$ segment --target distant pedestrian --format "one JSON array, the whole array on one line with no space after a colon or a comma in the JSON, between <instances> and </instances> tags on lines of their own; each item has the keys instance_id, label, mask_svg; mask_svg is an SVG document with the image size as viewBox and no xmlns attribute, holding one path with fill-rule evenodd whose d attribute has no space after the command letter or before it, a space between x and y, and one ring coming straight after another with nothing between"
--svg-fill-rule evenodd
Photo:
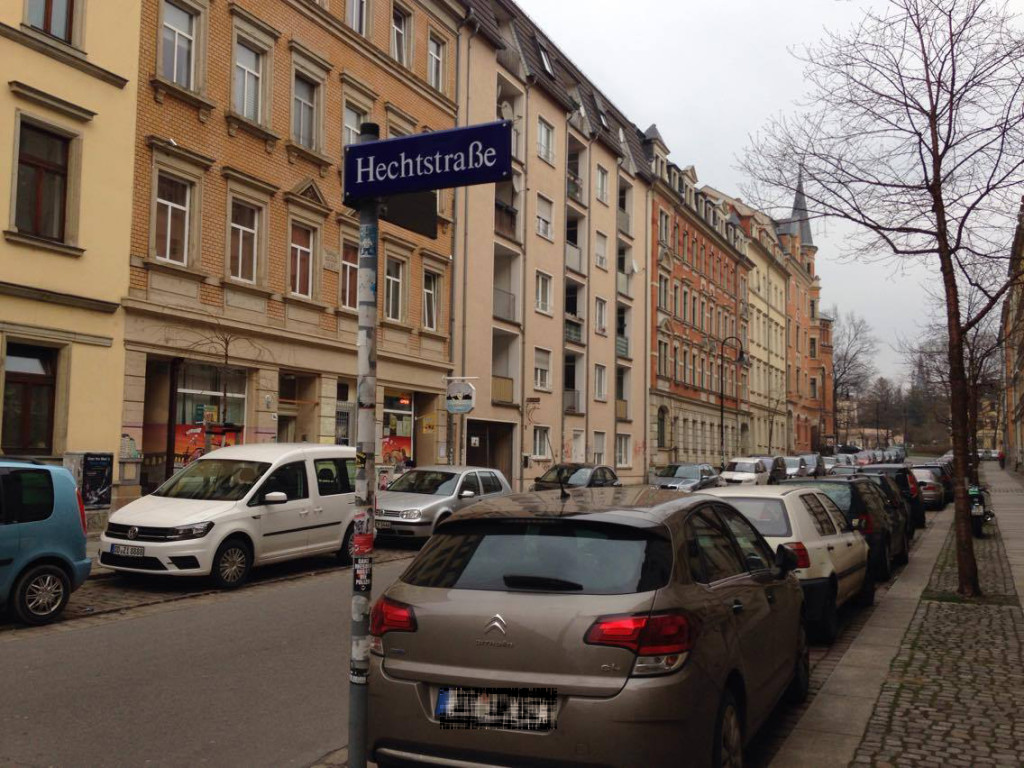
<instances>
[{"instance_id":1,"label":"distant pedestrian","mask_svg":"<svg viewBox=\"0 0 1024 768\"><path fill-rule=\"evenodd\" d=\"M1001 448L998 453L998 457L999 465L1001 469L1005 469L1005 464L1006 458L1005 453Z\"/></svg>"}]
</instances>

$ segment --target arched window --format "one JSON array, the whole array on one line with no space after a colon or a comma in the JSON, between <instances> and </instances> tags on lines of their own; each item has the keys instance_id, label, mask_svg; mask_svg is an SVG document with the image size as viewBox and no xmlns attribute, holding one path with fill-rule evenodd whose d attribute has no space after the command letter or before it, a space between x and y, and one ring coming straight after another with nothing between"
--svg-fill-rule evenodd
<instances>
[{"instance_id":1,"label":"arched window","mask_svg":"<svg viewBox=\"0 0 1024 768\"><path fill-rule=\"evenodd\" d=\"M657 416L657 444L659 448L667 448L667 430L668 410L664 407L660 407Z\"/></svg>"}]
</instances>

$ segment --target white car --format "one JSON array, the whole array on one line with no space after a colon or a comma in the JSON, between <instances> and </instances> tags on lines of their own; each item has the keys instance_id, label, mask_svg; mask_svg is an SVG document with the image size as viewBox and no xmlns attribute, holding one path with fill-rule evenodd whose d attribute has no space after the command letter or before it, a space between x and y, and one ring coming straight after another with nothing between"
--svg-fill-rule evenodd
<instances>
[{"instance_id":1,"label":"white car","mask_svg":"<svg viewBox=\"0 0 1024 768\"><path fill-rule=\"evenodd\" d=\"M763 461L757 458L742 457L731 459L719 477L726 484L765 485L769 483L770 473Z\"/></svg>"},{"instance_id":2,"label":"white car","mask_svg":"<svg viewBox=\"0 0 1024 768\"><path fill-rule=\"evenodd\" d=\"M129 504L113 513L100 540L100 563L117 571L173 576L209 575L222 589L241 586L254 566L314 555L336 553L344 560L348 560L354 511L355 448L342 446L264 443L225 447L204 455L171 477L151 494Z\"/></svg>"},{"instance_id":3,"label":"white car","mask_svg":"<svg viewBox=\"0 0 1024 768\"><path fill-rule=\"evenodd\" d=\"M704 492L721 497L743 514L765 538L773 549L783 545L797 553L798 567L794 572L799 579L804 593L804 618L822 641L832 643L838 630L837 608L852 599L869 606L874 600L874 580L868 572L869 549L864 537L850 526L841 510L824 492L805 486L783 485L757 488L739 487L713 489Z\"/></svg>"}]
</instances>

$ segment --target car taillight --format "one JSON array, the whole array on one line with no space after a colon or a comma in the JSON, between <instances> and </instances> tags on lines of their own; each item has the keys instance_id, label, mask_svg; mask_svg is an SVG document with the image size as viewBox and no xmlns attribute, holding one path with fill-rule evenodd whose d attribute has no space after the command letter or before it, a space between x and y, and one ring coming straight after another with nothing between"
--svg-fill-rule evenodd
<instances>
[{"instance_id":1,"label":"car taillight","mask_svg":"<svg viewBox=\"0 0 1024 768\"><path fill-rule=\"evenodd\" d=\"M76 496L80 518L80 523L84 534L87 534L87 524L84 503L80 490L76 487Z\"/></svg>"},{"instance_id":2,"label":"car taillight","mask_svg":"<svg viewBox=\"0 0 1024 768\"><path fill-rule=\"evenodd\" d=\"M693 645L690 623L688 617L680 612L666 612L649 615L621 615L600 617L589 628L584 639L587 644L621 647L633 651L637 656L632 675L656 675L674 671L681 667Z\"/></svg>"},{"instance_id":3,"label":"car taillight","mask_svg":"<svg viewBox=\"0 0 1024 768\"><path fill-rule=\"evenodd\" d=\"M919 491L919 485L917 480L915 476L909 474L908 478L910 489L912 499L913 498L917 498Z\"/></svg>"},{"instance_id":4,"label":"car taillight","mask_svg":"<svg viewBox=\"0 0 1024 768\"><path fill-rule=\"evenodd\" d=\"M788 542L783 545L794 552L797 556L797 569L808 568L812 565L811 564L808 551L802 542Z\"/></svg>"},{"instance_id":5,"label":"car taillight","mask_svg":"<svg viewBox=\"0 0 1024 768\"><path fill-rule=\"evenodd\" d=\"M381 637L388 632L393 631L415 632L418 628L412 607L386 597L381 597L374 605L371 611L370 622L370 634L376 637Z\"/></svg>"}]
</instances>

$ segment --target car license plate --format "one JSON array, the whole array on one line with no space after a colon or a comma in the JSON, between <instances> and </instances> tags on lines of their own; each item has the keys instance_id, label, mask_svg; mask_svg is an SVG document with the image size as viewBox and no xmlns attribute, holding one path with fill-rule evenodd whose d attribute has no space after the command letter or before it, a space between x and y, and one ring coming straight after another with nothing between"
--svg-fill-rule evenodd
<instances>
[{"instance_id":1,"label":"car license plate","mask_svg":"<svg viewBox=\"0 0 1024 768\"><path fill-rule=\"evenodd\" d=\"M442 729L460 729L483 728L529 731L547 731L555 726L557 694L554 689L486 689L440 688L435 712Z\"/></svg>"},{"instance_id":2,"label":"car license plate","mask_svg":"<svg viewBox=\"0 0 1024 768\"><path fill-rule=\"evenodd\" d=\"M978 505L974 505L971 510L971 514L974 516L984 516L984 507Z\"/></svg>"},{"instance_id":3,"label":"car license plate","mask_svg":"<svg viewBox=\"0 0 1024 768\"><path fill-rule=\"evenodd\" d=\"M377 529L391 529L392 525L391 521L378 519L374 520L376 530Z\"/></svg>"},{"instance_id":4,"label":"car license plate","mask_svg":"<svg viewBox=\"0 0 1024 768\"><path fill-rule=\"evenodd\" d=\"M140 546L113 544L111 547L111 553L115 555L119 555L131 557L144 557L144 547Z\"/></svg>"}]
</instances>

